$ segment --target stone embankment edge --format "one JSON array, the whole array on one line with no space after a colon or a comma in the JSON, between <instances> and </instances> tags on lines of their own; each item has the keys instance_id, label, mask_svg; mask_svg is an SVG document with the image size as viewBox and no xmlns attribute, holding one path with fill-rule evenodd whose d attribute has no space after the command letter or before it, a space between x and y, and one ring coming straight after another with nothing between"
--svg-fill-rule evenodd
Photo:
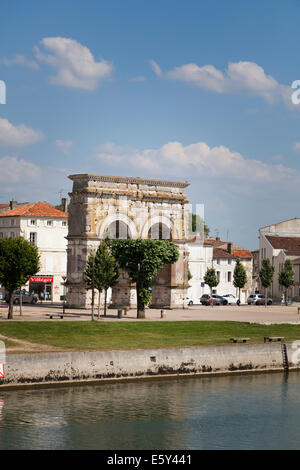
<instances>
[{"instance_id":1,"label":"stone embankment edge","mask_svg":"<svg viewBox=\"0 0 300 470\"><path fill-rule=\"evenodd\" d=\"M259 345L240 345L143 350L118 350L87 352L72 352L29 354L8 354L5 366L5 379L0 380L0 391L32 387L37 388L78 385L101 384L134 381L139 380L221 376L235 374L274 372L287 371L282 352L282 344L271 344ZM285 345L288 359L288 370L300 370L291 360L293 352L291 345Z\"/></svg>"}]
</instances>

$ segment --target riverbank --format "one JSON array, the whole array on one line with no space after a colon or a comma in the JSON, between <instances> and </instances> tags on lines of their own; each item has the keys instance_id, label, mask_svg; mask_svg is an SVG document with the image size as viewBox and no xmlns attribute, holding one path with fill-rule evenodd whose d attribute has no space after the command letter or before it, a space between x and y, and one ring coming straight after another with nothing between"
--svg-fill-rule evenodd
<instances>
[{"instance_id":1,"label":"riverbank","mask_svg":"<svg viewBox=\"0 0 300 470\"><path fill-rule=\"evenodd\" d=\"M207 346L224 346L230 344L230 337L248 337L248 344L264 344L264 336L280 336L284 338L284 342L291 342L300 339L300 325L282 324L265 325L261 324L251 324L243 322L199 321L161 322L157 321L111 322L99 321L73 322L55 321L47 322L6 322L0 323L0 340L4 341L7 355L15 353L70 352L112 350L176 348Z\"/></svg>"},{"instance_id":2,"label":"riverbank","mask_svg":"<svg viewBox=\"0 0 300 470\"><path fill-rule=\"evenodd\" d=\"M234 374L238 373L280 371L298 368L292 361L294 350L291 344L284 345L268 343L259 345L233 345L213 347L200 347L161 349L118 350L87 352L46 353L40 354L11 354L6 356L5 371L5 378L0 381L0 390L17 387L62 385L80 383L105 383L113 381L124 381L151 378L180 377ZM287 362L285 362L284 349L285 349Z\"/></svg>"}]
</instances>

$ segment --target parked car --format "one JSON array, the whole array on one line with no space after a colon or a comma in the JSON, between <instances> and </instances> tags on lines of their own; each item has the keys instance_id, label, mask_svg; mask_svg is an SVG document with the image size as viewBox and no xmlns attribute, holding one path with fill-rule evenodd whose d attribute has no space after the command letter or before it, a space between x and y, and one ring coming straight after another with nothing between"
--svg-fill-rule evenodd
<instances>
[{"instance_id":1,"label":"parked car","mask_svg":"<svg viewBox=\"0 0 300 470\"><path fill-rule=\"evenodd\" d=\"M194 304L193 300L188 297L186 297L187 304L188 306L192 306Z\"/></svg>"},{"instance_id":2,"label":"parked car","mask_svg":"<svg viewBox=\"0 0 300 470\"><path fill-rule=\"evenodd\" d=\"M218 294L213 294L212 296L216 301L216 305L226 305L228 304L228 300L223 296L217 295Z\"/></svg>"},{"instance_id":3,"label":"parked car","mask_svg":"<svg viewBox=\"0 0 300 470\"><path fill-rule=\"evenodd\" d=\"M265 303L265 296L262 294L253 294L249 296L247 300L248 305L254 304L257 305L264 305ZM267 305L271 305L272 303L272 299L269 297L267 297Z\"/></svg>"},{"instance_id":4,"label":"parked car","mask_svg":"<svg viewBox=\"0 0 300 470\"><path fill-rule=\"evenodd\" d=\"M38 297L26 291L22 291L22 304L29 303L33 304L37 303L38 299ZM14 298L14 304L19 304L20 302L20 291L18 290L13 292L15 293L13 294ZM6 303L9 303L9 294L6 294L5 299Z\"/></svg>"},{"instance_id":5,"label":"parked car","mask_svg":"<svg viewBox=\"0 0 300 470\"><path fill-rule=\"evenodd\" d=\"M203 294L200 299L200 303L203 305L211 305L212 299L211 295L207 294Z\"/></svg>"},{"instance_id":6,"label":"parked car","mask_svg":"<svg viewBox=\"0 0 300 470\"><path fill-rule=\"evenodd\" d=\"M209 294L205 294L201 297L200 301L202 305L225 305L228 303L226 299L221 296L214 294L212 296Z\"/></svg>"},{"instance_id":7,"label":"parked car","mask_svg":"<svg viewBox=\"0 0 300 470\"><path fill-rule=\"evenodd\" d=\"M240 300L238 298L231 294L228 294L221 296L227 300L229 305L240 305Z\"/></svg>"}]
</instances>

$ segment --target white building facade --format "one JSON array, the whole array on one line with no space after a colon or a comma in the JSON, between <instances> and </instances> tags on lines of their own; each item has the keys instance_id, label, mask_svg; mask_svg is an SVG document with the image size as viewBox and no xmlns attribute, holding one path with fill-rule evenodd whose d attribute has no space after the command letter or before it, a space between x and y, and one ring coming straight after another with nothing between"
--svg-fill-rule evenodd
<instances>
[{"instance_id":1,"label":"white building facade","mask_svg":"<svg viewBox=\"0 0 300 470\"><path fill-rule=\"evenodd\" d=\"M276 223L259 229L259 266L261 266L262 259L268 258L274 267L274 273L273 282L269 292L273 300L281 301L283 294L283 290L278 281L279 272L283 269L286 260L290 259L294 265L295 281L295 285L290 289L289 296L295 300L300 300L299 267L300 245L300 218L294 218L288 220Z\"/></svg>"},{"instance_id":2,"label":"white building facade","mask_svg":"<svg viewBox=\"0 0 300 470\"><path fill-rule=\"evenodd\" d=\"M15 238L20 236L33 243L37 246L40 256L40 271L34 276L30 280L27 286L30 292L33 292L43 299L57 302L63 299L65 295L65 283L67 267L67 242L66 238L68 233L68 214L55 208L49 204L44 202L35 202L21 207L13 208L7 212L0 213L0 238L10 237Z\"/></svg>"},{"instance_id":3,"label":"white building facade","mask_svg":"<svg viewBox=\"0 0 300 470\"><path fill-rule=\"evenodd\" d=\"M239 293L237 288L233 285L234 271L237 259L239 258L245 269L247 274L247 283L241 291L241 303L246 303L248 297L252 292L252 256L250 252L241 248L240 246L234 244L213 239L209 239L203 242L199 238L195 237L188 242L189 254L189 269L191 277L189 281L188 297L187 300L196 304L200 304L200 299L203 294L210 294L210 287L204 283L204 277L207 269L212 267L215 269L217 278L219 282L218 286L212 290L214 294L222 295L231 294L238 297Z\"/></svg>"}]
</instances>

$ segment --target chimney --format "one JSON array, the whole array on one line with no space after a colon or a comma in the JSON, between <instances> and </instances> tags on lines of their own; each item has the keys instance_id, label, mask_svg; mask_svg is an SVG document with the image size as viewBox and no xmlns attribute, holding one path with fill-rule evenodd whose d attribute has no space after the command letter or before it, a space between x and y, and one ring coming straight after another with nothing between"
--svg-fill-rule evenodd
<instances>
[{"instance_id":1,"label":"chimney","mask_svg":"<svg viewBox=\"0 0 300 470\"><path fill-rule=\"evenodd\" d=\"M17 201L11 200L9 203L10 210L13 210L16 206L17 208Z\"/></svg>"},{"instance_id":2,"label":"chimney","mask_svg":"<svg viewBox=\"0 0 300 470\"><path fill-rule=\"evenodd\" d=\"M67 198L62 198L61 201L61 208L63 209L60 209L64 212L67 212Z\"/></svg>"},{"instance_id":3,"label":"chimney","mask_svg":"<svg viewBox=\"0 0 300 470\"><path fill-rule=\"evenodd\" d=\"M230 241L227 245L227 250L229 254L232 254L232 244Z\"/></svg>"}]
</instances>

